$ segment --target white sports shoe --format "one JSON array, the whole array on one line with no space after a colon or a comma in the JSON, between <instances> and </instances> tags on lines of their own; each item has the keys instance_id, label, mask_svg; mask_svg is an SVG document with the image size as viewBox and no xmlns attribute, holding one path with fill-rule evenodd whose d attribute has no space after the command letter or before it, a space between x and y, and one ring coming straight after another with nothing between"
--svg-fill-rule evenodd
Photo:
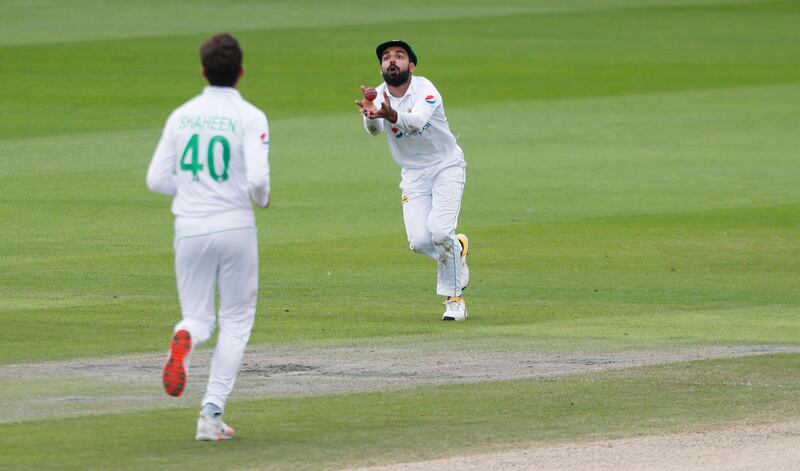
<instances>
[{"instance_id":1,"label":"white sports shoe","mask_svg":"<svg viewBox=\"0 0 800 471\"><path fill-rule=\"evenodd\" d=\"M234 437L234 429L230 427L219 418L207 417L201 414L199 418L198 417L196 440L201 441L217 441L230 439Z\"/></svg>"},{"instance_id":2,"label":"white sports shoe","mask_svg":"<svg viewBox=\"0 0 800 471\"><path fill-rule=\"evenodd\" d=\"M460 257L463 275L462 282L462 290L468 286L469 282L469 269L466 262L466 259L469 252L469 240L465 234L461 233L456 235L456 237L460 243L462 248Z\"/></svg>"},{"instance_id":3,"label":"white sports shoe","mask_svg":"<svg viewBox=\"0 0 800 471\"><path fill-rule=\"evenodd\" d=\"M467 308L464 299L459 296L450 296L445 300L446 309L441 320L450 321L464 321L467 317Z\"/></svg>"}]
</instances>

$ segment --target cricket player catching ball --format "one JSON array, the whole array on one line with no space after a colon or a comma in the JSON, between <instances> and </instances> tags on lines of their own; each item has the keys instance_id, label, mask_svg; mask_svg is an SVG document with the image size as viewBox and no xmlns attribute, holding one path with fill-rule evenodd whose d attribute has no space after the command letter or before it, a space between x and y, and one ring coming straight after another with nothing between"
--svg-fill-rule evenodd
<instances>
[{"instance_id":1,"label":"cricket player catching ball","mask_svg":"<svg viewBox=\"0 0 800 471\"><path fill-rule=\"evenodd\" d=\"M209 38L200 49L203 74L209 84L202 93L179 107L169 116L147 172L147 186L152 191L173 196L172 211L175 216L175 264L182 319L175 327L170 344L170 357L163 369L163 384L168 395L180 396L184 390L191 351L209 339L215 329L215 290L219 291L219 336L210 366L209 379L197 425L196 440L220 440L233 438L234 430L221 420L226 402L232 390L253 325L256 306L258 278L258 250L255 220L251 199L262 209L270 204L269 135L267 118L263 112L242 98L235 86L242 75L242 52L237 40L225 33Z\"/></svg>"},{"instance_id":2,"label":"cricket player catching ball","mask_svg":"<svg viewBox=\"0 0 800 471\"><path fill-rule=\"evenodd\" d=\"M367 133L375 136L386 130L391 155L401 167L401 185L404 219L409 245L414 252L426 255L438 262L437 294L446 296L443 319L460 321L467 319L467 309L462 294L469 281L469 272L466 261L470 243L464 234L455 234L466 177L464 155L449 127L444 110L442 97L432 83L424 77L413 75L417 64L417 57L409 44L398 39L379 44L376 50L384 82L375 89L360 87L364 98L354 102L359 106Z\"/></svg>"}]
</instances>

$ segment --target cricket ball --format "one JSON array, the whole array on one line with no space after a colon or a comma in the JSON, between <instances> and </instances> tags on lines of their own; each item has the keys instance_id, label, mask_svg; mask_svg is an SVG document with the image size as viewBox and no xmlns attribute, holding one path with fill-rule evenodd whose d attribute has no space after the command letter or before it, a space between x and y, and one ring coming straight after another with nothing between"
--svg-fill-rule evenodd
<instances>
[{"instance_id":1,"label":"cricket ball","mask_svg":"<svg viewBox=\"0 0 800 471\"><path fill-rule=\"evenodd\" d=\"M372 101L376 99L378 95L376 89L374 88L366 88L363 93L365 99L369 101Z\"/></svg>"}]
</instances>

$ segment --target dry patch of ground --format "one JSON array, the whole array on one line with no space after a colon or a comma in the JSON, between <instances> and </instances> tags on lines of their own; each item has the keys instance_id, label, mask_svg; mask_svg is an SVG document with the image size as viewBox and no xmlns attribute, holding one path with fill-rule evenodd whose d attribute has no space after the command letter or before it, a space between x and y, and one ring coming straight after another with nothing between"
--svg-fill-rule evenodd
<instances>
[{"instance_id":1,"label":"dry patch of ground","mask_svg":"<svg viewBox=\"0 0 800 471\"><path fill-rule=\"evenodd\" d=\"M351 471L430 471L439 470L484 471L532 470L543 471L565 470L576 471L632 471L637 470L660 471L792 471L800 469L800 423L741 426L720 430L711 430L580 443L554 445L507 452L455 457L427 461L360 468Z\"/></svg>"},{"instance_id":2,"label":"dry patch of ground","mask_svg":"<svg viewBox=\"0 0 800 471\"><path fill-rule=\"evenodd\" d=\"M607 353L554 353L484 350L477 344L456 346L441 342L420 342L396 347L256 347L248 349L234 393L234 399L280 396L318 395L403 389L424 385L551 377L581 374L613 369L715 358L727 358L783 352L800 353L800 346L737 346L691 347L662 351L631 351ZM183 398L176 399L165 396L161 384L161 369L166 355L155 354L33 363L0 366L0 407L4 410L0 423L92 414L198 405L205 387L211 349L200 349L193 354L189 385Z\"/></svg>"}]
</instances>

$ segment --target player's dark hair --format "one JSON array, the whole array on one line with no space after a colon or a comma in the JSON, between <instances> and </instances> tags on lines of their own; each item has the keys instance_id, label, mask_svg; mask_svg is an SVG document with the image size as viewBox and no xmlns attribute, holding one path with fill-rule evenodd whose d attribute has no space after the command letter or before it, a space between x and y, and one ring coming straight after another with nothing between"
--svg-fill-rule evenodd
<instances>
[{"instance_id":1,"label":"player's dark hair","mask_svg":"<svg viewBox=\"0 0 800 471\"><path fill-rule=\"evenodd\" d=\"M201 62L210 85L217 86L224 86L233 87L238 80L242 66L243 53L237 40L229 34L223 33L214 36L207 40L200 48L200 54Z\"/></svg>"}]
</instances>

